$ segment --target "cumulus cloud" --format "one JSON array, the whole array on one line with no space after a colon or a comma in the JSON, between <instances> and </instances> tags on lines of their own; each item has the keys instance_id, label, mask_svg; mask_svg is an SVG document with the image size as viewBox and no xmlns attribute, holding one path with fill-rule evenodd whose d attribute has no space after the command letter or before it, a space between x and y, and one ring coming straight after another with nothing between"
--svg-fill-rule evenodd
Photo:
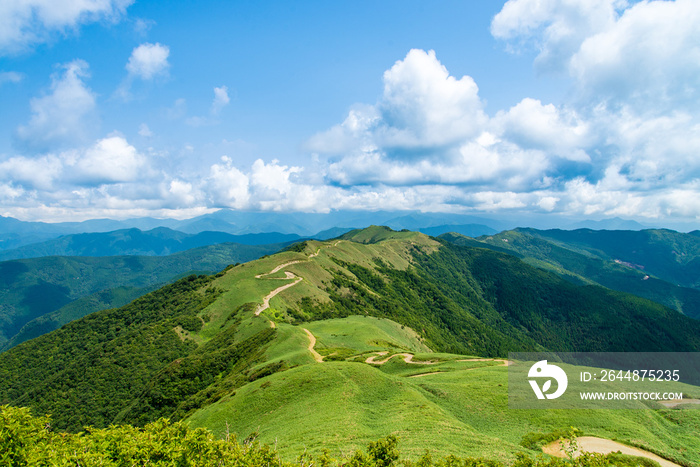
<instances>
[{"instance_id":1,"label":"cumulus cloud","mask_svg":"<svg viewBox=\"0 0 700 467\"><path fill-rule=\"evenodd\" d=\"M96 119L94 113L96 102L95 94L84 84L84 79L89 77L88 64L81 60L75 60L62 66L63 73L57 73L52 76L52 81L50 92L44 96L32 98L30 102L31 116L28 123L17 128L16 135L22 145L34 150L43 150L84 140L94 128Z\"/></svg>"},{"instance_id":2,"label":"cumulus cloud","mask_svg":"<svg viewBox=\"0 0 700 467\"><path fill-rule=\"evenodd\" d=\"M344 186L366 184L398 186L440 184L465 185L477 189L532 190L534 186L542 186L549 172L556 173L561 161L590 161L580 145L586 141L587 127L575 113L560 110L529 98L491 119L485 114L475 81L466 75L458 79L450 75L432 51L411 50L403 60L397 62L384 75L384 93L376 105L355 106L341 124L312 137L307 145L310 150L330 158L326 175L327 181Z\"/></svg>"},{"instance_id":3,"label":"cumulus cloud","mask_svg":"<svg viewBox=\"0 0 700 467\"><path fill-rule=\"evenodd\" d=\"M679 108L696 110L700 101L700 27L700 3L692 0L677 0L672 2L658 1L637 3L624 11L618 20L596 34L587 37L569 59L569 70L583 96L587 99L605 99L619 106L629 106L638 111L666 112Z\"/></svg>"},{"instance_id":4,"label":"cumulus cloud","mask_svg":"<svg viewBox=\"0 0 700 467\"><path fill-rule=\"evenodd\" d=\"M466 138L479 134L486 120L476 84L468 75L456 80L436 58L435 52L415 49L410 51L404 59L396 62L393 67L384 73L384 88L381 100L374 106L355 106L343 123L311 138L308 143L309 150L322 153L345 153L352 151L370 152L379 148L386 154L404 157L420 156L436 147L453 145Z\"/></svg>"},{"instance_id":5,"label":"cumulus cloud","mask_svg":"<svg viewBox=\"0 0 700 467\"><path fill-rule=\"evenodd\" d=\"M158 76L166 75L170 66L168 60L170 52L169 47L156 43L144 43L133 49L132 53L125 67L130 76L139 78L145 80L150 80Z\"/></svg>"},{"instance_id":6,"label":"cumulus cloud","mask_svg":"<svg viewBox=\"0 0 700 467\"><path fill-rule=\"evenodd\" d=\"M14 156L0 162L0 180L11 181L25 188L49 191L73 187L92 187L101 185L141 181L148 175L149 165L146 157L141 154L121 136L113 135L99 140L84 149L75 149L54 153L49 153L38 156Z\"/></svg>"},{"instance_id":7,"label":"cumulus cloud","mask_svg":"<svg viewBox=\"0 0 700 467\"><path fill-rule=\"evenodd\" d=\"M329 187L313 185L305 182L298 177L303 168L283 165L276 160L266 163L260 159L256 160L246 173L234 166L231 158L223 156L220 163L212 165L205 187L209 197L217 207L229 207L237 209L245 209L273 211L328 211L333 204L332 192L337 191Z\"/></svg>"},{"instance_id":8,"label":"cumulus cloud","mask_svg":"<svg viewBox=\"0 0 700 467\"><path fill-rule=\"evenodd\" d=\"M38 213L57 200L84 212L147 214L168 212L199 213L210 208L324 212L334 209L418 209L426 211L497 212L515 211L572 215L633 217L641 220L671 218L700 219L700 107L697 100L700 87L700 4L691 0L627 2L611 0L509 0L492 22L491 31L514 50L527 46L536 50L535 67L569 74L572 91L563 103L547 103L535 96L525 96L514 106L487 115L476 82L469 76L452 76L433 51L413 50L386 70L377 102L354 104L341 122L312 136L305 144L313 162L308 166L259 159L243 167L227 156L203 169L204 175L160 167L117 134L75 151L47 152L35 157L13 156L0 163L0 202L21 209L39 202ZM17 133L34 131L39 138L57 125L62 95L84 96L72 113L80 123L94 106L94 97L84 84L86 69L78 64L55 76L51 92L32 101L32 118ZM200 117L188 117L186 100L180 98L165 115L192 125L210 125L230 101L227 87L214 87L214 99L201 105ZM135 57L131 79L153 79L168 68L139 66ZM145 124L138 133L147 138L151 131ZM68 122L71 134L82 126Z\"/></svg>"},{"instance_id":9,"label":"cumulus cloud","mask_svg":"<svg viewBox=\"0 0 700 467\"><path fill-rule=\"evenodd\" d=\"M566 71L572 77L572 99L557 106L527 96L511 108L486 116L475 84L470 77L453 78L432 52L413 50L384 74L384 91L378 103L353 106L343 122L310 138L306 147L327 162L323 175L326 183L344 188L343 195L356 200L355 192L388 193L398 189L411 194L431 187L444 198L420 204L490 211L521 210L579 215L622 216L653 218L679 216L700 218L700 211L682 205L682 196L698 198L700 174L700 112L696 99L700 88L700 34L694 26L700 19L700 4L686 0L638 2L632 5L614 1L554 1L510 0L492 22L492 33L515 47L529 45L538 48L537 66Z\"/></svg>"},{"instance_id":10,"label":"cumulus cloud","mask_svg":"<svg viewBox=\"0 0 700 467\"><path fill-rule=\"evenodd\" d=\"M247 176L232 164L232 160L226 156L222 156L221 160L222 164L215 164L211 166L210 173L208 180L210 188L210 197L215 206L222 207L230 207L238 209L244 209L248 207L250 198L249 189L249 181Z\"/></svg>"},{"instance_id":11,"label":"cumulus cloud","mask_svg":"<svg viewBox=\"0 0 700 467\"><path fill-rule=\"evenodd\" d=\"M617 19L619 9L627 5L626 0L509 0L492 20L491 32L494 37L508 41L515 51L522 47L534 47L537 51L536 65L549 70L565 70L569 60L587 38L610 27Z\"/></svg>"},{"instance_id":12,"label":"cumulus cloud","mask_svg":"<svg viewBox=\"0 0 700 467\"><path fill-rule=\"evenodd\" d=\"M380 112L382 125L378 135L383 146L403 148L420 147L431 147L449 144L478 134L486 118L482 110L482 104L478 94L478 88L472 77L464 76L458 79L450 75L446 68L438 60L434 52L415 49L409 52L404 60L397 61L392 68L384 73L384 92L378 107Z\"/></svg>"},{"instance_id":13,"label":"cumulus cloud","mask_svg":"<svg viewBox=\"0 0 700 467\"><path fill-rule=\"evenodd\" d=\"M693 0L647 1L632 4L619 0L509 0L494 18L491 27L492 34L513 46L525 43L533 45L538 51L536 65L567 72L573 79L582 101L604 100L619 106L630 106L639 111L666 111L679 108L697 108L700 82L700 29L696 27L700 20L700 3Z\"/></svg>"},{"instance_id":14,"label":"cumulus cloud","mask_svg":"<svg viewBox=\"0 0 700 467\"><path fill-rule=\"evenodd\" d=\"M0 2L0 54L15 53L25 51L32 46L47 41L53 33L62 33L68 30L74 29L83 24L104 19L117 21L134 0L54 0L50 1L38 0L24 0L20 1L6 1Z\"/></svg>"},{"instance_id":15,"label":"cumulus cloud","mask_svg":"<svg viewBox=\"0 0 700 467\"><path fill-rule=\"evenodd\" d=\"M495 124L500 127L503 137L523 148L538 148L547 150L551 153L565 159L581 162L589 162L590 158L582 148L587 147L591 138L588 124L574 110L559 109L551 104L543 105L538 99L526 98L506 112L499 112L494 120Z\"/></svg>"},{"instance_id":16,"label":"cumulus cloud","mask_svg":"<svg viewBox=\"0 0 700 467\"><path fill-rule=\"evenodd\" d=\"M12 157L4 161L0 162L0 178L7 180L30 189L52 190L54 186L54 181L59 178L63 170L63 164L62 159L54 155L46 155L41 157L33 158L18 156Z\"/></svg>"},{"instance_id":17,"label":"cumulus cloud","mask_svg":"<svg viewBox=\"0 0 700 467\"><path fill-rule=\"evenodd\" d=\"M69 178L73 178L84 184L95 185L135 181L141 178L147 165L145 157L141 154L121 136L109 136L98 141L84 152L77 154L70 154L66 156L66 161L71 167Z\"/></svg>"}]
</instances>

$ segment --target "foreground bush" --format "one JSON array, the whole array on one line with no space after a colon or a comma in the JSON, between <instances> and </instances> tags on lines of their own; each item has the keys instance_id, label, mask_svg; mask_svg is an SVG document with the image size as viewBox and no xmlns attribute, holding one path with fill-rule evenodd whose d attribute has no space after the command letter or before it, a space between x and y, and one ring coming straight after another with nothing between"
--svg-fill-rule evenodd
<instances>
[{"instance_id":1,"label":"foreground bush","mask_svg":"<svg viewBox=\"0 0 700 467\"><path fill-rule=\"evenodd\" d=\"M341 466L346 467L388 467L392 466L417 467L505 467L501 462L480 458L460 458L452 456L434 460L428 452L416 462L400 459L396 437L390 436L368 444L367 452L359 451L346 459L333 459L326 452L315 458L307 453L302 453L294 463L283 462L272 448L257 442L253 435L240 444L235 437L218 440L205 429L192 429L182 422L171 423L163 418L142 428L125 425L100 429L86 428L84 432L76 434L52 432L49 417L34 417L27 408L0 406L0 465L10 467L38 466L55 467L63 466L88 467L95 466L112 467L162 466L175 467L245 467L249 466L282 467L296 466L309 467ZM587 454L572 461L557 459L532 458L520 453L513 467L659 466L655 462L627 456Z\"/></svg>"}]
</instances>

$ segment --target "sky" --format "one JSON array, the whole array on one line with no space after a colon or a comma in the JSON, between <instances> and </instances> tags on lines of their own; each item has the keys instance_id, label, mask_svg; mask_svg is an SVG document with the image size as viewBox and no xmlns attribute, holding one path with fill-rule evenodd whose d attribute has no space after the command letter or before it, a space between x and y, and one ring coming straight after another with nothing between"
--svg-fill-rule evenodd
<instances>
[{"instance_id":1,"label":"sky","mask_svg":"<svg viewBox=\"0 0 700 467\"><path fill-rule=\"evenodd\" d=\"M47 222L106 218L158 217L187 218L224 208L247 211L326 212L337 210L387 210L602 219L619 217L659 226L700 227L700 20L700 1L545 0L472 1L280 1L10 0L0 3L0 215Z\"/></svg>"}]
</instances>

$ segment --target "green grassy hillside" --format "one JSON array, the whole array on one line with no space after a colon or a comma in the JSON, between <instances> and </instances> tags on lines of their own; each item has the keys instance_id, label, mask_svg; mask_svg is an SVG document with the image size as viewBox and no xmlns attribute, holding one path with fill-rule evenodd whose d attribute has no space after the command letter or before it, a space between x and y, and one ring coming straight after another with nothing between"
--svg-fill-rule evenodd
<instances>
[{"instance_id":1,"label":"green grassy hillside","mask_svg":"<svg viewBox=\"0 0 700 467\"><path fill-rule=\"evenodd\" d=\"M415 460L428 448L438 455L483 456L511 463L519 450L535 454L519 444L528 434L577 427L589 434L635 443L691 466L700 463L700 410L692 408L616 411L516 411L507 409L507 374L503 359L509 350L700 350L700 323L646 300L594 286L578 286L503 253L440 242L421 234L375 227L326 242L307 241L289 250L230 268L215 276L190 277L147 295L122 308L98 312L0 354L0 404L28 405L39 413L53 413L55 427L75 431L87 424L103 427L113 423L147 424L165 416L212 430L218 437L229 432L244 440L250 434L276 446L287 460L305 449L317 454L324 446L339 458L377 438L392 434L401 438L402 452Z\"/></svg>"}]
</instances>

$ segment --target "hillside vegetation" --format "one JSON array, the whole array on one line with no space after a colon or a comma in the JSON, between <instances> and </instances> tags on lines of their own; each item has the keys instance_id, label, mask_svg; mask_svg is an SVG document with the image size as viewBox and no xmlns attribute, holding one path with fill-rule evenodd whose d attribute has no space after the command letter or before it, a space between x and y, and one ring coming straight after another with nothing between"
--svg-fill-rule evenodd
<instances>
[{"instance_id":1,"label":"hillside vegetation","mask_svg":"<svg viewBox=\"0 0 700 467\"><path fill-rule=\"evenodd\" d=\"M453 234L446 234L440 237L458 245L479 246L510 252L532 265L549 270L576 284L596 284L652 300L679 311L690 317L700 319L700 246L700 238L696 235L686 234L665 230L623 231L597 231L582 229L574 231L522 229L518 229L476 239Z\"/></svg>"},{"instance_id":2,"label":"hillside vegetation","mask_svg":"<svg viewBox=\"0 0 700 467\"><path fill-rule=\"evenodd\" d=\"M625 441L688 465L700 464L700 411L689 407L594 412L583 410L512 411L507 406L507 370L504 359L510 350L699 351L700 323L653 302L595 286L580 286L528 265L513 256L483 248L462 247L415 233L372 227L326 242L307 241L280 253L230 268L214 276L191 276L149 294L120 309L99 311L0 354L0 404L28 406L38 413L52 413L54 428L76 432L86 425L102 428L116 422L144 426L166 417L211 430L217 438L232 434L276 445L281 458L289 461L304 452L319 457L324 447L337 459L351 457L353 452L386 435L398 435L405 458L419 460L429 446L435 455L484 456L495 462L513 464L519 451L533 457L539 448L523 442L535 433L546 433L574 426L588 434Z\"/></svg>"},{"instance_id":3,"label":"hillside vegetation","mask_svg":"<svg viewBox=\"0 0 700 467\"><path fill-rule=\"evenodd\" d=\"M283 246L278 244L255 246L232 244L223 244L199 248L164 257L124 256L114 257L48 257L0 262L0 351L58 328L64 324L98 310L125 305L145 293L192 272L210 274L221 270L230 264L248 261L279 250Z\"/></svg>"}]
</instances>

